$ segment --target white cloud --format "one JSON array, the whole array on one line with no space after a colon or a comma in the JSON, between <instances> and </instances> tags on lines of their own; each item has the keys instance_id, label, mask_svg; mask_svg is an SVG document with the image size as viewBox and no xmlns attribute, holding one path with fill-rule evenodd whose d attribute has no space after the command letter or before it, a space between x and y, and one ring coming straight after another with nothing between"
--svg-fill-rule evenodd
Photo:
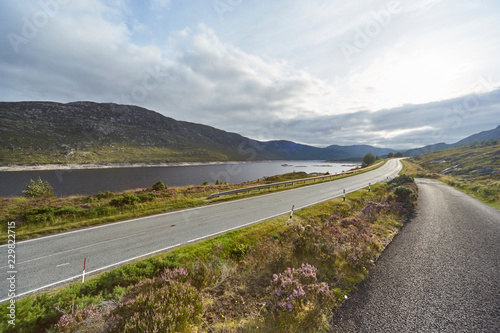
<instances>
[{"instance_id":1,"label":"white cloud","mask_svg":"<svg viewBox=\"0 0 500 333\"><path fill-rule=\"evenodd\" d=\"M0 100L50 100L64 102L79 100L133 104L150 108L173 118L206 124L261 140L282 139L325 146L332 144L368 144L406 148L442 141L455 142L465 133L478 131L489 125L498 105L497 83L479 84L496 73L491 65L498 49L493 32L484 31L481 48L469 47L477 44L467 32L484 30L485 21L472 19L439 29L433 17L428 27L421 25L409 27L404 19L414 20L444 3L428 1L399 15L349 66L338 50L341 42L351 42L356 28L373 18L370 13L387 8L387 2L379 1L365 8L358 2L297 2L264 5L255 11L245 2L228 14L226 20L214 29L197 22L188 22L155 43L138 43L134 38L136 33L161 37L148 23L133 16L134 6L121 0L103 2L93 0L86 2L72 2L59 8L58 13L15 53L7 38L0 41ZM17 2L4 4L11 14L0 25L0 34L5 35L10 31L22 34L23 16L31 18L40 8L37 2ZM459 103L461 96L490 92L473 111L461 114L453 111L453 103ZM171 1L150 1L146 6L167 9L161 13L171 13ZM281 9L276 15L259 21L253 18L271 10ZM472 41L469 45L460 46L458 40Z\"/></svg>"}]
</instances>

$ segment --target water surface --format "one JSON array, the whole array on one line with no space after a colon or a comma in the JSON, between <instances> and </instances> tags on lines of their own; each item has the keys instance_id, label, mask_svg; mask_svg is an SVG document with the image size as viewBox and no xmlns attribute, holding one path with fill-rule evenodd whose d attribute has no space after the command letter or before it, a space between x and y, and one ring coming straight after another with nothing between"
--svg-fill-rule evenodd
<instances>
[{"instance_id":1,"label":"water surface","mask_svg":"<svg viewBox=\"0 0 500 333\"><path fill-rule=\"evenodd\" d=\"M22 190L25 184L31 179L36 179L40 178L49 182L54 189L56 194L62 195L85 194L95 194L101 191L110 191L117 192L130 189L151 187L155 182L160 180L170 186L200 185L206 181L213 184L218 180L224 182L235 184L258 179L263 177L286 173L294 171L298 172L303 171L309 173L317 172L322 173L330 172L332 174L354 168L353 163L337 163L317 161L268 161L264 162L248 162L221 164L214 164L179 166L141 167L94 169L68 170L0 171L0 197L15 196L22 195Z\"/></svg>"}]
</instances>

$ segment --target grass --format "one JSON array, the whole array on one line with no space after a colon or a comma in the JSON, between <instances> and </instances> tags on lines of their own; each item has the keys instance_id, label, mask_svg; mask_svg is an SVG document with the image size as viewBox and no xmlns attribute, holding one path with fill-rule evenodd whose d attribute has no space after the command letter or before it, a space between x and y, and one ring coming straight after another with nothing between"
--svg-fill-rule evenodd
<instances>
[{"instance_id":1,"label":"grass","mask_svg":"<svg viewBox=\"0 0 500 333\"><path fill-rule=\"evenodd\" d=\"M397 202L393 193L398 183L372 185L372 191L362 190L349 194L345 203L339 198L296 211L292 220L282 216L144 260L132 263L87 279L85 284L77 283L55 290L18 300L16 304L16 328L8 327L6 321L0 322L0 332L31 332L56 331L53 326L59 322L57 331L68 332L84 328L88 332L97 332L113 325L112 331L126 331L126 325L131 325L129 318L136 318L134 325L143 327L158 320L153 313L164 310L160 304L143 300L153 289L155 299L164 295L179 297L178 305L170 310L184 325L181 332L316 332L329 330L328 320L332 312L366 275L382 251L403 224L416 201ZM276 279L282 279L287 286L296 286L305 293L289 298L293 291L272 283ZM199 296L202 300L202 309L191 307L189 302L198 302ZM0 315L6 317L6 306L0 309ZM280 306L286 296L286 310ZM414 184L405 184L410 188L416 190Z\"/></svg>"},{"instance_id":2,"label":"grass","mask_svg":"<svg viewBox=\"0 0 500 333\"><path fill-rule=\"evenodd\" d=\"M123 144L116 144L111 146L101 145L95 145L78 149L68 152L68 149L33 149L29 148L12 150L5 148L0 148L0 164L5 165L22 165L45 164L95 164L118 163L157 163L180 162L217 161L225 161L230 160L227 155L218 152L200 148L182 149L173 149L162 147L140 146L134 146Z\"/></svg>"},{"instance_id":3,"label":"grass","mask_svg":"<svg viewBox=\"0 0 500 333\"><path fill-rule=\"evenodd\" d=\"M424 154L410 159L408 162L410 166L409 173L416 177L437 179L497 209L500 209L500 145L497 140L489 140L484 142L461 146L437 152Z\"/></svg>"},{"instance_id":4,"label":"grass","mask_svg":"<svg viewBox=\"0 0 500 333\"><path fill-rule=\"evenodd\" d=\"M107 223L122 221L130 219L164 213L238 199L300 187L343 178L371 170L369 167L350 174L341 174L331 179L272 188L259 191L255 190L239 194L227 195L217 198L207 199L211 194L255 185L268 184L270 180L276 182L309 177L306 173L296 172L265 178L252 182L236 184L205 185L181 187L174 187L156 191L151 188L125 191L120 193L107 192L89 196L74 196L41 198L35 199L22 197L6 198L0 198L0 244L5 244L7 240L7 222L16 220L16 240L20 241ZM117 200L124 196L128 196L134 199L127 204L117 204Z\"/></svg>"}]
</instances>

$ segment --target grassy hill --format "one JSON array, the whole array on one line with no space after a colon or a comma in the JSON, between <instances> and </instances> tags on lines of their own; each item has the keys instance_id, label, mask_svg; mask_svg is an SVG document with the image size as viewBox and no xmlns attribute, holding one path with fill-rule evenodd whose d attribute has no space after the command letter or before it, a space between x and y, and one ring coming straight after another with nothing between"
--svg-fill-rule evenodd
<instances>
[{"instance_id":1,"label":"grassy hill","mask_svg":"<svg viewBox=\"0 0 500 333\"><path fill-rule=\"evenodd\" d=\"M500 209L500 140L496 139L491 139L457 147L413 157L410 161L417 165L413 169L413 174L419 177L425 177L438 178L480 200Z\"/></svg>"}]
</instances>

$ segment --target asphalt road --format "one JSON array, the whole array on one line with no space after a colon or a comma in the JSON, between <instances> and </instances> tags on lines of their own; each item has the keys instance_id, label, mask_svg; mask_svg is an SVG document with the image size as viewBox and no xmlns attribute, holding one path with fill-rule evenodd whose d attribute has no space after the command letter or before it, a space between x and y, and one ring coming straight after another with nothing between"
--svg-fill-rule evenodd
<instances>
[{"instance_id":1,"label":"asphalt road","mask_svg":"<svg viewBox=\"0 0 500 333\"><path fill-rule=\"evenodd\" d=\"M416 214L403 228L383 253L370 275L344 304L333 317L333 332L500 332L500 212L454 189L436 181L419 179L419 200Z\"/></svg>"},{"instance_id":2,"label":"asphalt road","mask_svg":"<svg viewBox=\"0 0 500 333\"><path fill-rule=\"evenodd\" d=\"M116 223L17 243L15 251L15 292L17 297L66 282L82 278L83 264L86 257L86 274L92 274L143 257L162 252L206 238L290 212L292 205L299 209L341 195L344 188L348 193L375 183L395 177L401 168L400 160L390 160L383 166L373 171L339 180L246 199ZM0 276L3 277L0 283L0 302L7 300L10 283L6 280L13 268L8 266L8 247L0 245Z\"/></svg>"}]
</instances>

